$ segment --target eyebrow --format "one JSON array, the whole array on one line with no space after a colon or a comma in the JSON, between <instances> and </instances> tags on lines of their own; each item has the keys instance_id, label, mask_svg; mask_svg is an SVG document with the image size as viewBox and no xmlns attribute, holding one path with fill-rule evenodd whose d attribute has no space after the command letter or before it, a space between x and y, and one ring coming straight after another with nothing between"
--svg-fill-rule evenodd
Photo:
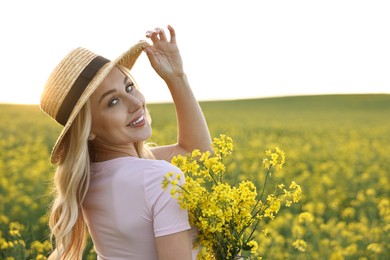
<instances>
[{"instance_id":1,"label":"eyebrow","mask_svg":"<svg viewBox=\"0 0 390 260\"><path fill-rule=\"evenodd\" d=\"M116 90L114 89L112 89L108 91L104 93L103 93L99 100L99 102L100 104L102 100L107 96L111 94L116 92Z\"/></svg>"},{"instance_id":2,"label":"eyebrow","mask_svg":"<svg viewBox=\"0 0 390 260\"><path fill-rule=\"evenodd\" d=\"M125 76L123 83L126 85L129 79L129 77L127 76Z\"/></svg>"}]
</instances>

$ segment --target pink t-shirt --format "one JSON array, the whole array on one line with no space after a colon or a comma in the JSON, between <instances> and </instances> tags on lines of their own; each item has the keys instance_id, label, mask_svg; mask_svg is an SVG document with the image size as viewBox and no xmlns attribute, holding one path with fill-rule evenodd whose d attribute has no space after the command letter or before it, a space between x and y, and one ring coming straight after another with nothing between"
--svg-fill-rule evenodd
<instances>
[{"instance_id":1,"label":"pink t-shirt","mask_svg":"<svg viewBox=\"0 0 390 260\"><path fill-rule=\"evenodd\" d=\"M155 243L155 237L163 236L190 229L187 211L181 209L176 200L170 195L169 190L164 191L161 186L162 178L169 172L181 173L180 169L163 160L153 160L130 157L124 157L98 163L91 163L91 179L89 189L83 204L83 210L98 258L102 260L143 259L153 260L158 258Z\"/></svg>"}]
</instances>

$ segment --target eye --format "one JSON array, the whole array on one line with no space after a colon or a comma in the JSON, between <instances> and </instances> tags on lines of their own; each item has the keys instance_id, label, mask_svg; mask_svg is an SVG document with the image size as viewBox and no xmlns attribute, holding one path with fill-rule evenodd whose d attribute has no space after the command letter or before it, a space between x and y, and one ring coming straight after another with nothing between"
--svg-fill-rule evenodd
<instances>
[{"instance_id":1,"label":"eye","mask_svg":"<svg viewBox=\"0 0 390 260\"><path fill-rule=\"evenodd\" d=\"M119 99L115 98L114 98L110 100L108 106L111 107L115 105L119 102Z\"/></svg>"},{"instance_id":2,"label":"eye","mask_svg":"<svg viewBox=\"0 0 390 260\"><path fill-rule=\"evenodd\" d=\"M127 93L129 93L133 90L134 84L135 83L130 83L126 85L125 89Z\"/></svg>"}]
</instances>

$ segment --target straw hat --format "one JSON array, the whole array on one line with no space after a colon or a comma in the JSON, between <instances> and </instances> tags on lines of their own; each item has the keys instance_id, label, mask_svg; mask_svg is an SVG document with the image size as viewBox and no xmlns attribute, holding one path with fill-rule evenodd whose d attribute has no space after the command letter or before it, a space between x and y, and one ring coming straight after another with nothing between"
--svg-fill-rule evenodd
<instances>
[{"instance_id":1,"label":"straw hat","mask_svg":"<svg viewBox=\"0 0 390 260\"><path fill-rule=\"evenodd\" d=\"M131 69L147 43L144 41L140 41L113 61L111 61L88 50L83 48L77 48L71 51L57 66L51 74L46 84L41 97L40 107L45 113L54 119L64 127L52 150L51 157L51 162L55 164L59 163L65 147L63 141L73 121L90 96L106 77L116 64L121 65Z\"/></svg>"}]
</instances>

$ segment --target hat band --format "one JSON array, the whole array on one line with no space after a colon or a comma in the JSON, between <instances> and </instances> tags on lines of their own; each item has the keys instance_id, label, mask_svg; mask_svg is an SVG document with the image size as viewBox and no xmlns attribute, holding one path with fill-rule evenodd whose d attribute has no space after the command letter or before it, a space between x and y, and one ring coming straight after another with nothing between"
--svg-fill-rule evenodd
<instances>
[{"instance_id":1,"label":"hat band","mask_svg":"<svg viewBox=\"0 0 390 260\"><path fill-rule=\"evenodd\" d=\"M65 126L74 107L88 85L94 77L99 69L100 69L107 63L111 61L101 56L97 56L85 67L76 80L62 103L59 109L56 117L56 121L60 123L61 125Z\"/></svg>"}]
</instances>

